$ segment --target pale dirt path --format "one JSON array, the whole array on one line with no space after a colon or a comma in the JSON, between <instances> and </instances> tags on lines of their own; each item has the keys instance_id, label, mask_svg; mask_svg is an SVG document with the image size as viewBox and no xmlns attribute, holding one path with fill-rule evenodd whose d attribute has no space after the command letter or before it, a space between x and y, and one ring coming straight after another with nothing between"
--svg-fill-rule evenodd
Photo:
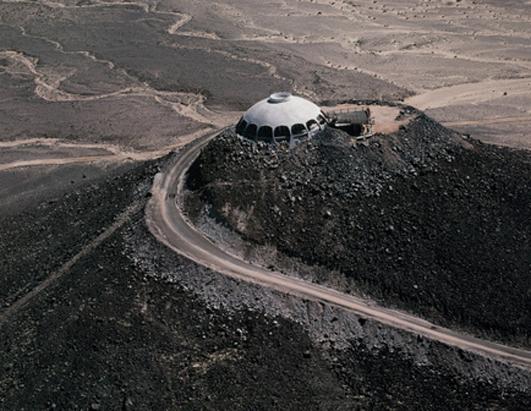
<instances>
[{"instance_id":1,"label":"pale dirt path","mask_svg":"<svg viewBox=\"0 0 531 411\"><path fill-rule=\"evenodd\" d=\"M5 164L0 164L0 172L9 170L13 169L29 167L42 166L51 166L60 165L77 164L98 162L107 161L117 161L117 156L113 155L99 156L95 155L93 156L89 156L65 158L54 158L30 160L25 160L17 161Z\"/></svg>"},{"instance_id":2,"label":"pale dirt path","mask_svg":"<svg viewBox=\"0 0 531 411\"><path fill-rule=\"evenodd\" d=\"M531 122L531 113L528 115L520 116L498 117L494 117L476 120L450 121L444 123L445 126L451 127L480 125L487 124L487 125L492 124L517 123L524 123Z\"/></svg>"},{"instance_id":3,"label":"pale dirt path","mask_svg":"<svg viewBox=\"0 0 531 411\"><path fill-rule=\"evenodd\" d=\"M184 146L192 141L212 132L212 128L204 128L193 133L180 137L176 143L157 150L141 151L132 151L126 150L117 145L112 144L84 143L76 143L66 142L56 139L49 139L33 138L4 142L0 142L0 148L12 148L28 146L41 146L55 148L101 149L109 152L109 154L101 155L89 155L58 158L50 157L46 158L42 157L31 160L21 160L3 164L0 164L0 172L20 168L87 163L108 162L145 161L162 157L172 151Z\"/></svg>"},{"instance_id":4,"label":"pale dirt path","mask_svg":"<svg viewBox=\"0 0 531 411\"><path fill-rule=\"evenodd\" d=\"M114 92L96 95L83 95L71 93L61 90L61 83L67 79L72 73L67 76L61 76L43 72L38 69L39 60L26 55L16 50L0 50L0 58L5 58L17 64L34 77L35 89L35 95L43 100L51 102L95 101L124 96L135 96L152 99L161 105L168 107L180 115L196 122L218 127L223 125L223 115L211 110L205 106L206 97L196 93L160 91L144 83L124 88ZM69 9L111 7L137 7L148 13L170 16L176 20L166 30L169 34L187 37L193 37L216 38L210 33L181 31L182 27L192 20L192 16L183 13L172 11L162 11L157 9L158 5L151 5L147 3L131 1L115 2L97 1L92 4L80 5L67 5L57 2L42 0L36 3L52 8ZM21 26L19 28L24 36L41 39L53 44L56 49L64 54L80 54L92 60L106 65L111 69L116 69L113 62L96 58L91 52L82 50L66 51L59 42L44 37L29 35L25 28ZM36 4L34 2L24 0L5 0L4 3ZM272 66L256 60L257 63L272 71ZM130 76L124 70L119 70ZM233 57L228 53L229 57Z\"/></svg>"},{"instance_id":5,"label":"pale dirt path","mask_svg":"<svg viewBox=\"0 0 531 411\"><path fill-rule=\"evenodd\" d=\"M60 89L61 83L68 78L64 76L51 76L43 73L37 68L38 60L27 56L20 52L11 50L0 51L0 58L4 58L13 62L17 67L24 68L27 73L32 75L35 85L34 94L44 100L50 102L89 102L125 96L136 96L153 99L158 103L162 105L170 108L180 115L200 123L209 124L215 124L218 115L204 106L206 98L203 96L190 93L161 91L155 89L147 85L127 87L114 92L96 95L82 95L70 93Z\"/></svg>"},{"instance_id":6,"label":"pale dirt path","mask_svg":"<svg viewBox=\"0 0 531 411\"><path fill-rule=\"evenodd\" d=\"M380 307L369 301L296 278L287 276L249 263L220 249L195 228L186 218L178 204L182 195L185 176L188 169L198 155L201 149L213 136L198 140L181 151L172 166L157 175L152 190L153 195L146 209L146 220L151 233L162 243L181 255L217 272L239 280L254 283L286 293L340 307L377 321L381 323L432 339L464 350L511 363L519 367L531 369L531 352L483 340L438 326L408 314Z\"/></svg>"}]
</instances>

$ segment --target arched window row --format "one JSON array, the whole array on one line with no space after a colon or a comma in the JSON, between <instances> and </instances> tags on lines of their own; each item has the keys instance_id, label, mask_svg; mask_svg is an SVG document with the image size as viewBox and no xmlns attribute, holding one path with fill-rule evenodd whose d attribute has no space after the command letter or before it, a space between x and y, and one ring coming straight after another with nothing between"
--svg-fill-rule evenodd
<instances>
[{"instance_id":1,"label":"arched window row","mask_svg":"<svg viewBox=\"0 0 531 411\"><path fill-rule=\"evenodd\" d=\"M284 125L273 128L269 126L263 126L259 127L255 124L249 123L243 118L241 118L236 127L236 132L240 135L246 138L270 143L274 142L278 143L283 142L289 142L293 136L294 137L300 138L323 128L326 123L326 119L320 114L316 119L311 119L305 124L299 123L295 124L290 128Z\"/></svg>"}]
</instances>

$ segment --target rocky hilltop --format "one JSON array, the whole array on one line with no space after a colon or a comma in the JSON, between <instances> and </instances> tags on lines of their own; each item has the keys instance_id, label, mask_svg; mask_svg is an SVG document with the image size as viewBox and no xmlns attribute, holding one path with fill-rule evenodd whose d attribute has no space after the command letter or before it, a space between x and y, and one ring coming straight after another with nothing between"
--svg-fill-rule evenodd
<instances>
[{"instance_id":1,"label":"rocky hilltop","mask_svg":"<svg viewBox=\"0 0 531 411\"><path fill-rule=\"evenodd\" d=\"M188 180L187 210L195 221L206 214L239 235L256 250L275 248L277 269L292 267L295 262L316 268L315 280L374 298L385 304L410 310L445 325L463 327L483 335L529 347L530 314L531 184L531 156L526 152L486 145L445 128L420 112L405 107L416 114L411 122L393 134L375 136L361 144L342 131L328 128L317 137L292 148L252 143L227 130L210 142L190 169Z\"/></svg>"}]
</instances>

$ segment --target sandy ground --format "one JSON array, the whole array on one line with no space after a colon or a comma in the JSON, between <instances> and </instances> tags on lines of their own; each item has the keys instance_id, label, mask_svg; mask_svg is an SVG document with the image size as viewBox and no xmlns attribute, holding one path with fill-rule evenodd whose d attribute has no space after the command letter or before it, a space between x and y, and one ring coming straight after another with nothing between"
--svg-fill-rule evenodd
<instances>
[{"instance_id":1,"label":"sandy ground","mask_svg":"<svg viewBox=\"0 0 531 411\"><path fill-rule=\"evenodd\" d=\"M389 134L399 130L400 126L408 124L412 117L408 115L401 116L401 109L397 107L378 105L339 104L335 106L327 107L323 110L330 116L334 113L357 111L369 108L373 125L370 132L374 133Z\"/></svg>"},{"instance_id":2,"label":"sandy ground","mask_svg":"<svg viewBox=\"0 0 531 411\"><path fill-rule=\"evenodd\" d=\"M492 143L531 148L528 130L531 120L531 3L520 1L457 1L435 2L421 0L381 1L286 0L264 3L257 0L205 1L180 0L108 2L90 0L81 4L68 0L48 1L2 0L0 6L0 141L17 138L51 137L86 142L104 142L145 150L173 144L184 134L189 134L210 126L224 126L237 117L237 111L275 90L287 89L319 101L352 98L376 98L403 99L449 125Z\"/></svg>"}]
</instances>

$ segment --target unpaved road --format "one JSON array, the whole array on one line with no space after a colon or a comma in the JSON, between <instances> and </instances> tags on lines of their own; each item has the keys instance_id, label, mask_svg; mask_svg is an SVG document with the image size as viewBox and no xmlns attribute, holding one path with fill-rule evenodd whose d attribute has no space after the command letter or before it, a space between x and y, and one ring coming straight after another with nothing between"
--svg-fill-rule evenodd
<instances>
[{"instance_id":1,"label":"unpaved road","mask_svg":"<svg viewBox=\"0 0 531 411\"><path fill-rule=\"evenodd\" d=\"M458 348L512 363L518 366L531 369L531 352L486 341L437 326L419 318L400 312L377 306L371 302L296 278L291 277L253 265L221 250L194 227L183 214L179 201L183 192L185 176L189 167L199 154L201 149L213 136L200 138L181 150L171 166L156 176L152 190L153 195L146 210L146 218L149 229L156 238L178 253L206 267L236 279L259 284L286 293L340 307L380 322L386 325L402 329Z\"/></svg>"}]
</instances>

